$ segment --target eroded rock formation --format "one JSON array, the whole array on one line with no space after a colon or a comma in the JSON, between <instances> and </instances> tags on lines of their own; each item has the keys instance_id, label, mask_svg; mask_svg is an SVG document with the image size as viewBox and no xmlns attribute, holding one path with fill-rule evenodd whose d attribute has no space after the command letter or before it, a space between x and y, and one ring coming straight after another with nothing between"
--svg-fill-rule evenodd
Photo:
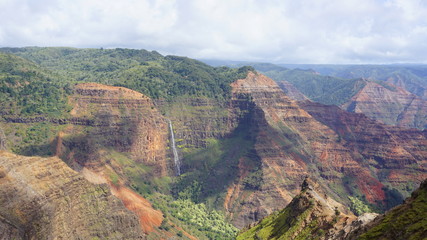
<instances>
[{"instance_id":1,"label":"eroded rock formation","mask_svg":"<svg viewBox=\"0 0 427 240\"><path fill-rule=\"evenodd\" d=\"M86 149L84 150L85 158L79 159L71 159L83 167L87 164L99 162L97 158L97 151L103 148L112 148L119 152L129 153L136 162L140 162L153 167L155 172L159 176L164 176L169 174L170 163L167 158L168 131L167 123L155 107L150 99L142 94L126 88L108 86L100 84L90 83L83 83L75 86L75 93L70 99L70 104L74 107L70 114L75 118L85 120L90 120L95 123L87 128L74 125L64 133L70 136L70 140L62 141L72 152L64 158L73 158L73 151L80 151L79 147L83 144ZM79 137L82 133L86 135L83 137Z\"/></svg>"},{"instance_id":2,"label":"eroded rock formation","mask_svg":"<svg viewBox=\"0 0 427 240\"><path fill-rule=\"evenodd\" d=\"M229 187L224 208L228 211L236 226L241 227L258 220L275 210L282 208L288 204L298 191L297 183L306 175L312 175L332 197L348 203L347 194L362 193L368 202L386 205L387 198L385 182L401 189L414 183L418 183L427 177L426 168L426 135L414 129L408 130L384 125L357 114L346 113L338 108L307 102L300 107L297 103L287 97L274 81L260 74L250 73L247 78L238 80L232 84L234 102L241 101L240 106L252 113L251 119L255 143L255 148L262 176L256 189L245 189L244 180L249 171L245 168L244 157L239 165L239 178ZM242 104L246 101L253 102L253 106ZM321 117L328 118L329 122Z\"/></svg>"},{"instance_id":3,"label":"eroded rock formation","mask_svg":"<svg viewBox=\"0 0 427 240\"><path fill-rule=\"evenodd\" d=\"M357 218L343 206L332 199L325 194L318 185L309 178L305 178L302 184L301 191L290 203L286 208L272 214L251 227L242 231L237 238L242 240L255 239L341 239L337 236L342 229Z\"/></svg>"},{"instance_id":4,"label":"eroded rock formation","mask_svg":"<svg viewBox=\"0 0 427 240\"><path fill-rule=\"evenodd\" d=\"M362 89L346 103L342 107L342 108L351 112L362 113L371 118L387 124L400 126L408 128L418 128L422 129L427 128L427 101L399 87L396 87L387 83L380 84L372 81L367 81L365 87Z\"/></svg>"},{"instance_id":5,"label":"eroded rock formation","mask_svg":"<svg viewBox=\"0 0 427 240\"><path fill-rule=\"evenodd\" d=\"M140 227L138 219L131 211L127 210L121 201L112 195L106 185L92 185L79 174L70 168L57 157L44 158L38 157L26 157L0 151L0 239L145 239Z\"/></svg>"}]
</instances>

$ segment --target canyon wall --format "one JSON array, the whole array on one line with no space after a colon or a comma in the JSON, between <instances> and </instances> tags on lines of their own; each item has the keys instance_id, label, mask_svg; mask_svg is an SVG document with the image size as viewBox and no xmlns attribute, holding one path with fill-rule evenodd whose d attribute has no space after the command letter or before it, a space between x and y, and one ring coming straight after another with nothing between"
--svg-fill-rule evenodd
<instances>
[{"instance_id":1,"label":"canyon wall","mask_svg":"<svg viewBox=\"0 0 427 240\"><path fill-rule=\"evenodd\" d=\"M0 151L0 230L0 239L115 239L145 239L144 235L139 227L139 221L133 213L126 209L122 202L111 194L106 185L92 185L79 174L71 169L57 157L44 158L38 157L26 157Z\"/></svg>"},{"instance_id":2,"label":"canyon wall","mask_svg":"<svg viewBox=\"0 0 427 240\"><path fill-rule=\"evenodd\" d=\"M229 188L225 206L236 225L240 227L260 219L270 213L287 205L298 190L297 182L307 175L314 177L330 195L343 202L348 202L347 194L365 196L367 202L374 204L386 204L386 184L401 190L408 186L416 185L426 177L426 136L420 131L402 129L384 125L357 114L346 113L338 108L309 102L299 105L287 97L274 81L260 74L250 73L246 79L240 79L232 84L234 100L245 98L253 102L252 123L254 132L256 156L260 161L261 177L260 185L255 189L245 189L244 180L249 171L244 167L244 158L239 166L239 177ZM319 117L318 114L329 118L333 123Z\"/></svg>"},{"instance_id":3,"label":"canyon wall","mask_svg":"<svg viewBox=\"0 0 427 240\"><path fill-rule=\"evenodd\" d=\"M358 113L362 113L371 118L386 124L394 125L409 128L418 128L422 129L427 128L427 101L409 92L402 88L386 83L380 83L369 81L367 81L364 87L346 103L342 105L342 108L348 111Z\"/></svg>"}]
</instances>

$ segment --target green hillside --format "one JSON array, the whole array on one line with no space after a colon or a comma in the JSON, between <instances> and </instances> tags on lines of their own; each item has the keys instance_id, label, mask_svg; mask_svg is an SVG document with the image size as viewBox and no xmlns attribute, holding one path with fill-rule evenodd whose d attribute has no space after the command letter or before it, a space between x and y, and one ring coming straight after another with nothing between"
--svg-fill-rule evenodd
<instances>
[{"instance_id":1,"label":"green hillside","mask_svg":"<svg viewBox=\"0 0 427 240\"><path fill-rule=\"evenodd\" d=\"M269 71L262 72L277 82L283 81L287 81L291 83L307 97L316 102L331 105L340 105L346 102L360 90L365 86L365 82L360 79L347 79L328 76L321 75L313 71L297 69L284 69L267 70ZM257 65L253 66L258 69Z\"/></svg>"},{"instance_id":2,"label":"green hillside","mask_svg":"<svg viewBox=\"0 0 427 240\"><path fill-rule=\"evenodd\" d=\"M66 103L66 96L71 93L70 84L62 82L59 76L23 58L8 54L0 53L0 101L2 104L1 115L14 115L27 116L34 115L59 116L65 113L69 110Z\"/></svg>"},{"instance_id":3,"label":"green hillside","mask_svg":"<svg viewBox=\"0 0 427 240\"><path fill-rule=\"evenodd\" d=\"M176 96L188 95L203 96L222 99L227 98L230 92L229 84L236 79L245 77L248 68L232 69L225 67L215 68L196 60L185 57L171 56L164 56L154 51L127 49L86 49L64 48L49 48L29 47L27 48L4 48L0 50L20 56L36 63L60 75L68 82L95 82L109 85L122 86L138 91L154 99L170 99Z\"/></svg>"},{"instance_id":4,"label":"green hillside","mask_svg":"<svg viewBox=\"0 0 427 240\"><path fill-rule=\"evenodd\" d=\"M386 213L384 217L374 223L374 226L370 228L367 232L361 235L358 239L363 240L380 240L393 239L410 240L427 239L427 180L421 184L419 189L412 194L411 198L407 199L403 204L396 207Z\"/></svg>"},{"instance_id":5,"label":"green hillside","mask_svg":"<svg viewBox=\"0 0 427 240\"><path fill-rule=\"evenodd\" d=\"M309 69L313 69L321 74L341 78L351 79L354 78L365 78L371 80L386 81L400 87L404 88L408 91L424 99L427 98L427 65L413 65L409 64L401 65L398 64L394 65L327 65L329 64L319 65L312 64L304 65L291 65L285 64L283 67Z\"/></svg>"}]
</instances>

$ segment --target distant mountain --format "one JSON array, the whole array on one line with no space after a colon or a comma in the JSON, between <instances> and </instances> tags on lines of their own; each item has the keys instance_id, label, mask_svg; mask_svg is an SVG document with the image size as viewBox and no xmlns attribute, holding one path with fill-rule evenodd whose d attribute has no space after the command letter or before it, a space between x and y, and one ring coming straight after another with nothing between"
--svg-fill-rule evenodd
<instances>
[{"instance_id":1,"label":"distant mountain","mask_svg":"<svg viewBox=\"0 0 427 240\"><path fill-rule=\"evenodd\" d=\"M414 128L427 129L427 101L399 87L394 86L385 82L380 82L366 81L365 86L355 95L348 101L341 106L344 109L351 112L362 113L371 118L387 124L400 126L410 128L410 127Z\"/></svg>"},{"instance_id":2,"label":"distant mountain","mask_svg":"<svg viewBox=\"0 0 427 240\"><path fill-rule=\"evenodd\" d=\"M364 78L370 80L384 81L404 89L424 99L427 99L427 65L408 64L382 65L312 65L308 64L304 65L289 65L285 64L280 66L308 69L311 69L323 75L349 79L356 78Z\"/></svg>"},{"instance_id":3,"label":"distant mountain","mask_svg":"<svg viewBox=\"0 0 427 240\"><path fill-rule=\"evenodd\" d=\"M424 90L427 86L427 66L421 65L308 65L289 64L280 66L266 63L253 63L245 62L275 80L288 96L296 100L301 101L307 99L320 103L339 106L348 111L365 114L369 117L387 124L406 127L410 127L422 129L426 128L427 114L427 102L424 98ZM291 67L296 69L290 69L285 67ZM413 93L409 92L409 88Z\"/></svg>"},{"instance_id":4,"label":"distant mountain","mask_svg":"<svg viewBox=\"0 0 427 240\"><path fill-rule=\"evenodd\" d=\"M280 84L283 81L289 82L299 90L304 95L313 101L325 104L334 105L340 105L346 102L362 88L364 87L365 82L360 79L347 79L325 76L311 70L291 69L284 69L279 71L275 70L267 71L263 73L270 77Z\"/></svg>"}]
</instances>

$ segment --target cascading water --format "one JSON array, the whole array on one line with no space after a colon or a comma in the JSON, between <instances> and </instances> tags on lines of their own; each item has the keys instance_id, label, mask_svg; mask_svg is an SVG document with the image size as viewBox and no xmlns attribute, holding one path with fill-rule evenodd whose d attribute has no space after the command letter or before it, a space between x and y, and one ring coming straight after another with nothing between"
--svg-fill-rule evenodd
<instances>
[{"instance_id":1,"label":"cascading water","mask_svg":"<svg viewBox=\"0 0 427 240\"><path fill-rule=\"evenodd\" d=\"M178 153L176 148L174 134L172 124L170 119L168 119L169 126L171 139L171 146L173 150L174 161L176 169L176 174L178 177L181 173L180 169L180 165L181 165Z\"/></svg>"}]
</instances>

